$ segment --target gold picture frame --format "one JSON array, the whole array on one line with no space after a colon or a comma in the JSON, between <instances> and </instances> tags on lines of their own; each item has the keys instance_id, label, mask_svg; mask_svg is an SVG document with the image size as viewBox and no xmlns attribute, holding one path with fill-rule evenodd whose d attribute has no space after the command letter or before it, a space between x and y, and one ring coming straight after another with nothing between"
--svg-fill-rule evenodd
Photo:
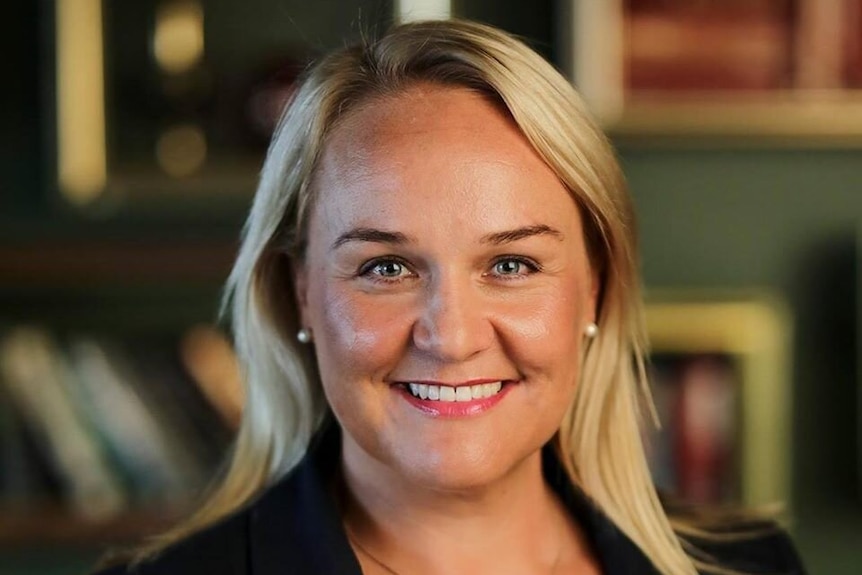
<instances>
[{"instance_id":1,"label":"gold picture frame","mask_svg":"<svg viewBox=\"0 0 862 575\"><path fill-rule=\"evenodd\" d=\"M108 60L114 48L109 39L131 34L129 30L112 30L108 17L119 5L103 0L53 0L54 95L55 109L53 129L56 143L56 186L61 198L69 205L84 210L115 211L119 205L132 205L137 211L191 208L196 212L231 209L246 202L253 192L262 154L223 155L213 158L204 130L193 117L177 119L163 127L150 157L118 158L111 141L118 129L129 131L140 127L117 126L111 117L110 95L118 88L112 84ZM204 18L201 0L165 0L143 6L153 21L152 58L165 73L164 81L175 81L176 76L198 67L204 55ZM136 72L144 78L149 71L141 69Z\"/></svg>"},{"instance_id":2,"label":"gold picture frame","mask_svg":"<svg viewBox=\"0 0 862 575\"><path fill-rule=\"evenodd\" d=\"M740 502L748 506L758 506L789 502L792 455L790 439L790 422L792 410L792 390L790 384L790 353L792 324L787 306L779 299L768 294L716 297L698 293L665 291L650 294L646 310L646 319L653 353L690 354L722 354L732 358L738 369L739 376L738 478Z\"/></svg>"}]
</instances>

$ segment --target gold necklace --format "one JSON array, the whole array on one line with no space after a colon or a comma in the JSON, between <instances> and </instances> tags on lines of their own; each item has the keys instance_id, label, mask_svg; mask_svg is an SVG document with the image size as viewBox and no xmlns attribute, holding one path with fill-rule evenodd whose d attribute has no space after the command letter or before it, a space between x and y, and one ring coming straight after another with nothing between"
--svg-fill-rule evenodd
<instances>
[{"instance_id":1,"label":"gold necklace","mask_svg":"<svg viewBox=\"0 0 862 575\"><path fill-rule=\"evenodd\" d=\"M349 540L358 550L391 575L400 575L399 572L390 567L390 566L378 558L362 545L359 542L350 528L345 525L346 533ZM555 572L559 565L560 560L560 556L558 556L553 567L553 572Z\"/></svg>"},{"instance_id":2,"label":"gold necklace","mask_svg":"<svg viewBox=\"0 0 862 575\"><path fill-rule=\"evenodd\" d=\"M392 575L401 575L369 551L364 546L360 544L350 528L345 525L346 531L349 541L360 551L375 563L384 569L388 573Z\"/></svg>"}]
</instances>

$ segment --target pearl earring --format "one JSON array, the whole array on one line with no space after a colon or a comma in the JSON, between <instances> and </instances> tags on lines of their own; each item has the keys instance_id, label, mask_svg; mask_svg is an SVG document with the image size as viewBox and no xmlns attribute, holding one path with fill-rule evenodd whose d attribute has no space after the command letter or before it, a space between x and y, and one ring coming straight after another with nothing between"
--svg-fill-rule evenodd
<instances>
[{"instance_id":1,"label":"pearl earring","mask_svg":"<svg viewBox=\"0 0 862 575\"><path fill-rule=\"evenodd\" d=\"M584 332L585 336L591 339L596 337L599 333L599 329L596 323L591 322L585 327Z\"/></svg>"},{"instance_id":2,"label":"pearl earring","mask_svg":"<svg viewBox=\"0 0 862 575\"><path fill-rule=\"evenodd\" d=\"M312 336L310 330L305 328L302 328L298 330L296 337L298 341L303 344L307 344L312 341Z\"/></svg>"}]
</instances>

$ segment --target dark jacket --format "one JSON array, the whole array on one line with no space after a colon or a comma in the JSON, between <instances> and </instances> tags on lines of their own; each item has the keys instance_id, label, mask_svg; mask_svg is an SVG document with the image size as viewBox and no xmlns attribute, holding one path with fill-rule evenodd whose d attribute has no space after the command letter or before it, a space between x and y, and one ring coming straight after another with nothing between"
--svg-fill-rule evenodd
<instances>
[{"instance_id":1,"label":"dark jacket","mask_svg":"<svg viewBox=\"0 0 862 575\"><path fill-rule=\"evenodd\" d=\"M120 565L98 575L121 575L127 573L150 575L360 575L362 570L344 532L334 501L325 487L336 471L339 460L340 436L336 425L332 425L314 443L305 458L289 475L269 489L254 503L220 522L170 547L154 559L130 570ZM573 488L559 462L549 450L545 450L543 462L546 477L586 533L605 575L653 574L657 573L643 553L577 490ZM714 544L700 546L719 560L721 565L749 573L800 575L805 572L788 537L778 529L769 534L728 544Z\"/></svg>"}]
</instances>

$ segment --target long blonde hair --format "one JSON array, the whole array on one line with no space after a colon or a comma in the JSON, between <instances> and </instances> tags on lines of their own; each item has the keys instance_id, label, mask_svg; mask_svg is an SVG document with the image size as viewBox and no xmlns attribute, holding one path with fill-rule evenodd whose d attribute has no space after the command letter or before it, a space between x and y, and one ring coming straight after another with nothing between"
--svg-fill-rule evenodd
<instances>
[{"instance_id":1,"label":"long blonde hair","mask_svg":"<svg viewBox=\"0 0 862 575\"><path fill-rule=\"evenodd\" d=\"M592 261L603 280L598 318L601 335L587 350L578 392L554 440L571 480L667 575L692 575L701 562L690 558L659 501L647 467L640 430L642 416L652 409L644 371L645 337L632 206L616 158L606 138L590 118L574 88L543 59L518 40L489 26L459 21L432 21L397 26L379 39L337 51L311 68L287 108L268 151L237 259L228 281L225 299L244 376L246 401L242 421L225 475L204 506L191 519L142 548L143 557L239 509L298 464L327 411L312 356L295 342L298 320L291 279L291 266L302 258L316 164L329 135L340 120L359 105L380 96L396 94L414 82L430 82L479 90L503 105L535 149L567 187L584 216L586 237Z\"/></svg>"}]
</instances>

